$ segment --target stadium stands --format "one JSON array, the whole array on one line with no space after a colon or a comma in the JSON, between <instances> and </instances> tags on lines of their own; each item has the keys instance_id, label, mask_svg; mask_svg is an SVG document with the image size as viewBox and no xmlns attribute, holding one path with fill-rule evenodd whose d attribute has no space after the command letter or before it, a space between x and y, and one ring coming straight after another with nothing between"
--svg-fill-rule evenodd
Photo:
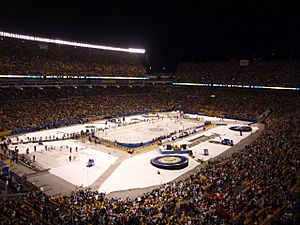
<instances>
[{"instance_id":1,"label":"stadium stands","mask_svg":"<svg viewBox=\"0 0 300 225\"><path fill-rule=\"evenodd\" d=\"M2 130L13 130L19 128L31 127L46 124L54 124L59 121L69 121L76 120L79 122L87 118L98 116L104 116L121 112L132 112L144 110L149 110L171 109L176 103L176 101L181 101L181 108L212 115L234 115L243 118L256 118L268 108L264 103L278 98L278 101L285 101L285 94L278 94L274 93L265 95L265 92L256 92L257 97L253 98L253 91L221 90L217 90L190 88L173 88L165 89L156 88L152 89L144 88L115 87L99 88L78 87L77 89L70 87L66 87L59 89L55 87L41 88L24 88L23 90L14 88L4 88L0 89L0 93L3 98L0 102L1 107L0 116ZM239 99L233 102L232 95L239 92ZM257 104L257 98L261 100L261 104ZM115 95L116 89L119 95ZM216 95L212 99L210 95ZM255 111L252 110L255 104Z\"/></svg>"},{"instance_id":2,"label":"stadium stands","mask_svg":"<svg viewBox=\"0 0 300 225\"><path fill-rule=\"evenodd\" d=\"M252 62L247 66L241 66L239 62L183 62L179 63L176 72L177 80L181 82L211 83L228 84L262 85L275 86L283 86L300 87L300 62L296 61L276 61L270 62L266 62Z\"/></svg>"},{"instance_id":3,"label":"stadium stands","mask_svg":"<svg viewBox=\"0 0 300 225\"><path fill-rule=\"evenodd\" d=\"M144 54L138 54L105 50L91 49L53 44L40 43L29 41L24 41L8 38L1 38L0 43L0 74L11 75L11 74L16 75L69 76L97 76L110 77L114 76L133 77L144 77L146 72L145 65L145 58Z\"/></svg>"}]
</instances>

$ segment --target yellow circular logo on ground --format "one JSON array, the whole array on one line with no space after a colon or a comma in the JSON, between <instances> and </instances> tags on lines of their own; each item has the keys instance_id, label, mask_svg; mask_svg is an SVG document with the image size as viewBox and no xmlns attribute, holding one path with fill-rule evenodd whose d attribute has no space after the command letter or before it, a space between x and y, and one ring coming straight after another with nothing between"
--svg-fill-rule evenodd
<instances>
[{"instance_id":1,"label":"yellow circular logo on ground","mask_svg":"<svg viewBox=\"0 0 300 225\"><path fill-rule=\"evenodd\" d=\"M175 163L180 162L180 158L176 157L165 157L158 160L158 161L162 163Z\"/></svg>"}]
</instances>

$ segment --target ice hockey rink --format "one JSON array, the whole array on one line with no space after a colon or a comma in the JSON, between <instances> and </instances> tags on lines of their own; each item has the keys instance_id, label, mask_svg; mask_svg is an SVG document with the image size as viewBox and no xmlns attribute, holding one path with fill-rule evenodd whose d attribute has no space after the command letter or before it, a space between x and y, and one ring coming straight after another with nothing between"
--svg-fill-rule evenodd
<instances>
[{"instance_id":1,"label":"ice hockey rink","mask_svg":"<svg viewBox=\"0 0 300 225\"><path fill-rule=\"evenodd\" d=\"M189 166L180 170L165 170L159 169L151 165L150 160L155 157L162 155L157 146L137 154L130 154L117 149L110 148L97 144L92 144L87 141L69 139L49 142L44 142L43 145L36 143L21 143L9 146L12 150L17 146L19 153L31 158L35 156L36 164L45 169L49 169L49 172L76 186L81 186L86 187L91 186L96 187L99 191L109 193L116 191L147 187L169 182L175 179L193 169L199 164L199 160L205 161L222 153L231 147L206 141L200 143L190 148L193 153L193 157L185 155L189 160ZM25 141L29 138L35 137L38 139L48 136L61 138L63 134L78 132L92 127L97 130L96 135L114 141L129 143L143 142L176 131L202 125L204 121L220 122L221 118L195 115L191 115L189 119L176 119L176 113L162 113L159 118L146 118L142 115L131 116L124 118L127 123L135 122L130 125L120 126L112 122L108 122L104 120L91 123L41 131L19 135L17 139ZM200 131L184 138L172 141L172 144L183 144L201 136L214 136L212 140L219 141L225 138L231 139L236 144L259 129L255 124L251 126L252 132L244 132L242 136L236 131L229 130L230 126L248 124L249 122L230 120L223 119L223 126L213 126L209 129ZM87 167L88 159L94 159L95 165L91 167ZM205 157L202 150L206 148L209 152L209 155ZM15 144L17 137L10 137ZM25 154L28 148L29 154ZM192 119L198 116L197 120Z\"/></svg>"}]
</instances>

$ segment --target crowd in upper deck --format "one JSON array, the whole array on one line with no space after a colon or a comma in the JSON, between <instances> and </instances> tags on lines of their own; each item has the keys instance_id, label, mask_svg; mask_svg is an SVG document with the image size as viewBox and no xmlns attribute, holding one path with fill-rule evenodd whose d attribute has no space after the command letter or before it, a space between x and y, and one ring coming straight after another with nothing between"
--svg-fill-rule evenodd
<instances>
[{"instance_id":1,"label":"crowd in upper deck","mask_svg":"<svg viewBox=\"0 0 300 225\"><path fill-rule=\"evenodd\" d=\"M146 71L145 66L145 59L143 54L138 54L114 51L102 50L68 46L55 44L47 44L28 41L24 41L7 38L1 38L0 43L0 74L13 75L20 75L63 76L101 76L110 77L114 76L135 77L145 76Z\"/></svg>"},{"instance_id":2,"label":"crowd in upper deck","mask_svg":"<svg viewBox=\"0 0 300 225\"><path fill-rule=\"evenodd\" d=\"M226 84L234 84L255 85L278 86L300 87L300 62L296 61L279 61L257 62L250 61L248 66L241 66L237 60L233 62L183 62L179 63L176 72L177 80L183 82L209 83Z\"/></svg>"}]
</instances>

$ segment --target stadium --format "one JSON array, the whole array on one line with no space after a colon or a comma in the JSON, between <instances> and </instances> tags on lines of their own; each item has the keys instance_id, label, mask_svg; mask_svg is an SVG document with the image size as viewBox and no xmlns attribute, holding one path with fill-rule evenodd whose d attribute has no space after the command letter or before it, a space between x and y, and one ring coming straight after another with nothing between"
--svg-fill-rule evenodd
<instances>
[{"instance_id":1,"label":"stadium","mask_svg":"<svg viewBox=\"0 0 300 225\"><path fill-rule=\"evenodd\" d=\"M254 60L250 58L218 61L180 60L172 73L164 68L158 72L149 71L149 49L125 47L116 47L93 43L53 38L41 35L33 36L23 33L0 32L0 224L174 224L296 224L299 219L299 162L300 132L299 126L300 104L300 63L297 59L281 60Z\"/></svg>"}]
</instances>

